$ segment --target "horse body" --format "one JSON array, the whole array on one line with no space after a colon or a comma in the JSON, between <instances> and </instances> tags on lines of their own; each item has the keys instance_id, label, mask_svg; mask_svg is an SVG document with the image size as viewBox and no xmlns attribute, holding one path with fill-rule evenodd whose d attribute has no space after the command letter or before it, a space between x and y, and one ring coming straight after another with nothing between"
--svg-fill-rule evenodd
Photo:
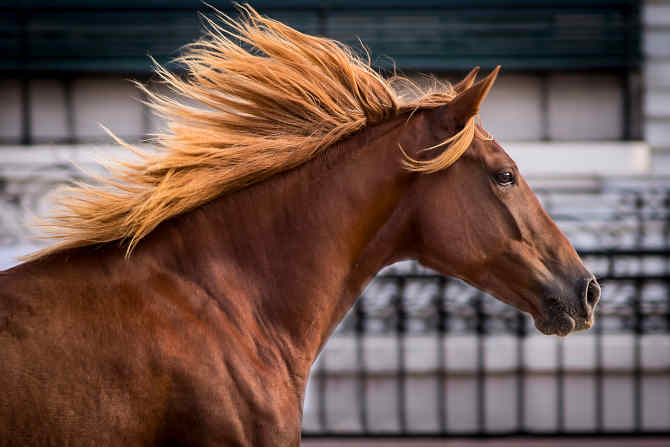
<instances>
[{"instance_id":1,"label":"horse body","mask_svg":"<svg viewBox=\"0 0 670 447\"><path fill-rule=\"evenodd\" d=\"M309 369L324 342L378 268L396 259L402 209L397 209L405 176L397 157L384 156L391 141L398 141L404 119L370 129L301 168L216 201L161 225L127 260L121 247L110 245L93 249L74 249L16 267L0 275L1 302L4 325L0 338L4 360L0 369L0 389L9 390L0 406L0 432L17 445L51 443L77 445L143 445L167 441L197 445L295 445L299 442L302 400ZM373 144L355 148L368 139Z\"/></svg>"},{"instance_id":2,"label":"horse body","mask_svg":"<svg viewBox=\"0 0 670 447\"><path fill-rule=\"evenodd\" d=\"M0 274L0 445L166 445L297 446L300 441L302 401L310 368L328 337L379 268L402 259L415 259L447 275L456 276L531 314L541 332L564 335L590 326L600 289L564 236L545 213L513 162L473 121L498 72L473 85L476 70L451 92L426 97L427 106L402 109L378 98L388 91L382 82L346 57L329 59L337 48L273 22L262 22L276 30L266 48L293 37L292 48L310 41L322 66L333 65L329 83L355 81L357 101L380 106L363 108L394 117L360 128L358 120L343 126L357 129L324 150L293 161L291 152L281 154L282 169L268 177L268 141L280 121L257 119L271 131L255 141L247 131L232 135L255 151L251 156L263 181L249 182L245 174L232 179L244 186L177 213L191 203L202 176L209 176L219 149L202 128L186 129L176 142L176 155L138 168L125 177L144 186L119 186L124 193L130 191L133 207L125 209L124 196L98 190L71 206L74 217L64 217L63 224L82 227L80 238ZM121 238L96 245L91 240L91 223L103 226L107 236L139 215L130 256ZM225 176L241 166L236 145L215 172ZM233 118L198 112L186 121L222 122ZM313 94L309 92L304 113L317 113ZM256 102L265 106L279 99L261 95ZM175 197L163 193L173 182L179 186ZM212 194L216 176L201 185ZM293 140L309 145L312 140L302 134ZM293 117L290 104L283 104L280 111ZM191 141L200 129L206 141ZM289 87L302 92L300 83L288 82ZM246 68L253 72L260 63L256 60ZM365 90L372 82L385 88ZM102 197L93 213L88 206ZM253 15L250 28L263 19ZM150 184L152 195L141 195ZM273 91L263 84L263 95Z\"/></svg>"}]
</instances>

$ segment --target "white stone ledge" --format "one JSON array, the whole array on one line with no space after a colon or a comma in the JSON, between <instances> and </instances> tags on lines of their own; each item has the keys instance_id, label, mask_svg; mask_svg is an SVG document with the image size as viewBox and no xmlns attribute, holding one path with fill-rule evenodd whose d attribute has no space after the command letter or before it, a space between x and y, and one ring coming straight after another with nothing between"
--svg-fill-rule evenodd
<instances>
[{"instance_id":1,"label":"white stone ledge","mask_svg":"<svg viewBox=\"0 0 670 447\"><path fill-rule=\"evenodd\" d=\"M591 333L575 334L564 339L533 334L521 340L511 335L496 335L483 337L483 366L488 376L515 374L521 365L529 376L555 374L558 367L558 345L563 344L563 369L566 374L579 375L593 375L596 370L596 336ZM398 338L393 336L368 336L361 338L365 370L370 377L396 376L399 367L398 348ZM318 362L317 369L321 368L330 375L345 376L355 375L360 367L357 358L358 341L355 336L334 336L328 343ZM469 376L476 373L478 366L478 338L473 335L448 335L443 345L446 373L451 376ZM404 339L405 373L411 376L433 375L438 372L438 339L436 335L408 336ZM601 341L602 357L601 370L609 375L630 374L634 371L634 348L635 340L633 334L604 334ZM640 336L640 368L645 375L667 375L670 370L670 334L649 334ZM520 342L524 358L520 365L517 354Z\"/></svg>"},{"instance_id":2,"label":"white stone ledge","mask_svg":"<svg viewBox=\"0 0 670 447\"><path fill-rule=\"evenodd\" d=\"M82 175L81 170L85 172L95 172L100 170L99 161L124 160L131 160L135 155L117 145L82 144L84 145L44 145L22 146L0 146L0 177L8 178L19 181L23 178L34 181L37 175L41 181L54 180L66 180L76 175ZM141 148L150 148L150 145L136 145Z\"/></svg>"},{"instance_id":3,"label":"white stone ledge","mask_svg":"<svg viewBox=\"0 0 670 447\"><path fill-rule=\"evenodd\" d=\"M3 164L8 163L14 165L35 165L73 163L93 164L97 160L112 159L120 157L127 158L130 152L115 144L81 144L79 145L33 145L29 146L13 145L4 145L0 146L0 160ZM150 145L142 144L136 146L143 148L150 148Z\"/></svg>"},{"instance_id":4,"label":"white stone ledge","mask_svg":"<svg viewBox=\"0 0 670 447\"><path fill-rule=\"evenodd\" d=\"M649 146L643 142L597 142L587 141L557 142L502 142L503 146L517 163L525 176L560 177L569 176L582 177L629 176L649 175L651 162ZM76 172L75 165L87 170L96 168L96 161L133 158L131 153L115 145L39 145L37 146L0 146L0 175L15 178L23 175L32 176L64 173L68 174ZM151 145L137 145L141 148L148 149Z\"/></svg>"},{"instance_id":5,"label":"white stone ledge","mask_svg":"<svg viewBox=\"0 0 670 447\"><path fill-rule=\"evenodd\" d=\"M621 142L617 141L607 142L576 141L572 142L510 142L501 144L515 161L524 175L530 177L538 176L547 177L575 176L580 177L641 176L649 174L651 165L651 152L649 146L644 142Z\"/></svg>"}]
</instances>

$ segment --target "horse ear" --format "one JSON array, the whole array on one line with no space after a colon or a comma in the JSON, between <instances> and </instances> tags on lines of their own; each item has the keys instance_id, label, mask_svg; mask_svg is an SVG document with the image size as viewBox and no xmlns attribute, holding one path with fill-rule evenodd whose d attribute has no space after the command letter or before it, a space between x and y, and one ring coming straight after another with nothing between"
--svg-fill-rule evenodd
<instances>
[{"instance_id":1,"label":"horse ear","mask_svg":"<svg viewBox=\"0 0 670 447\"><path fill-rule=\"evenodd\" d=\"M487 77L481 80L467 89L460 93L445 106L447 113L457 120L459 125L465 125L469 119L478 113L481 104L486 97L496 78L501 66L497 66Z\"/></svg>"},{"instance_id":2,"label":"horse ear","mask_svg":"<svg viewBox=\"0 0 670 447\"><path fill-rule=\"evenodd\" d=\"M461 93L472 86L479 71L481 67L476 66L465 76L463 80L452 86L457 93Z\"/></svg>"}]
</instances>

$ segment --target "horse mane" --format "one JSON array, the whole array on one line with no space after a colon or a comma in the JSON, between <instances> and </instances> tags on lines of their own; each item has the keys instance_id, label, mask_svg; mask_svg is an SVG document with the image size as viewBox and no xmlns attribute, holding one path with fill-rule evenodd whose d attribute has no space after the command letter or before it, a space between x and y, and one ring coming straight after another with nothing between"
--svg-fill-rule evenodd
<instances>
[{"instance_id":1,"label":"horse mane","mask_svg":"<svg viewBox=\"0 0 670 447\"><path fill-rule=\"evenodd\" d=\"M386 79L371 68L369 53L363 58L338 41L305 34L259 14L249 5L238 6L242 17L237 21L217 11L217 21L206 18L206 34L198 41L186 46L183 55L176 60L186 68L184 77L172 73L154 61L158 78L177 96L205 107L190 106L174 98L151 91L139 83L135 83L149 98L148 105L168 121L168 131L156 136L157 151L140 151L111 134L115 141L135 153L140 161L105 164L109 175L95 178L98 183L79 182L67 188L56 200L59 211L39 223L45 234L43 238L57 240L56 244L26 257L29 261L70 248L115 241L127 243L126 255L130 255L137 243L165 220L198 207L220 196L262 181L278 173L299 166L347 136L408 111L442 106L457 94L450 84L435 81L428 87L420 87L406 77L398 76ZM404 151L406 168L430 173L449 166L468 148L476 131L473 118L463 130L438 146L448 145L447 149L430 161L412 160Z\"/></svg>"}]
</instances>

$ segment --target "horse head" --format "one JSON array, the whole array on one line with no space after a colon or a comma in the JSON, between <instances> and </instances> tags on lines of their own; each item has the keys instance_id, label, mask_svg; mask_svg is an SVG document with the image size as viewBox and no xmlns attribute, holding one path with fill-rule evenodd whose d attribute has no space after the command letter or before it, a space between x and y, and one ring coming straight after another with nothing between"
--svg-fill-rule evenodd
<instances>
[{"instance_id":1,"label":"horse head","mask_svg":"<svg viewBox=\"0 0 670 447\"><path fill-rule=\"evenodd\" d=\"M471 144L449 168L415 177L415 220L413 224L417 238L414 256L423 264L444 274L460 278L533 316L537 329L546 334L566 335L575 330L587 329L593 324L594 311L600 295L600 288L594 276L583 264L572 245L544 210L514 162L497 142L477 125ZM497 74L497 68L486 78L472 85L475 71L454 88L460 92L447 105L425 110L420 126L425 138L429 137L433 147L426 151L415 150L421 163L441 148L439 143L461 132L477 114L480 106L494 82Z\"/></svg>"}]
</instances>

